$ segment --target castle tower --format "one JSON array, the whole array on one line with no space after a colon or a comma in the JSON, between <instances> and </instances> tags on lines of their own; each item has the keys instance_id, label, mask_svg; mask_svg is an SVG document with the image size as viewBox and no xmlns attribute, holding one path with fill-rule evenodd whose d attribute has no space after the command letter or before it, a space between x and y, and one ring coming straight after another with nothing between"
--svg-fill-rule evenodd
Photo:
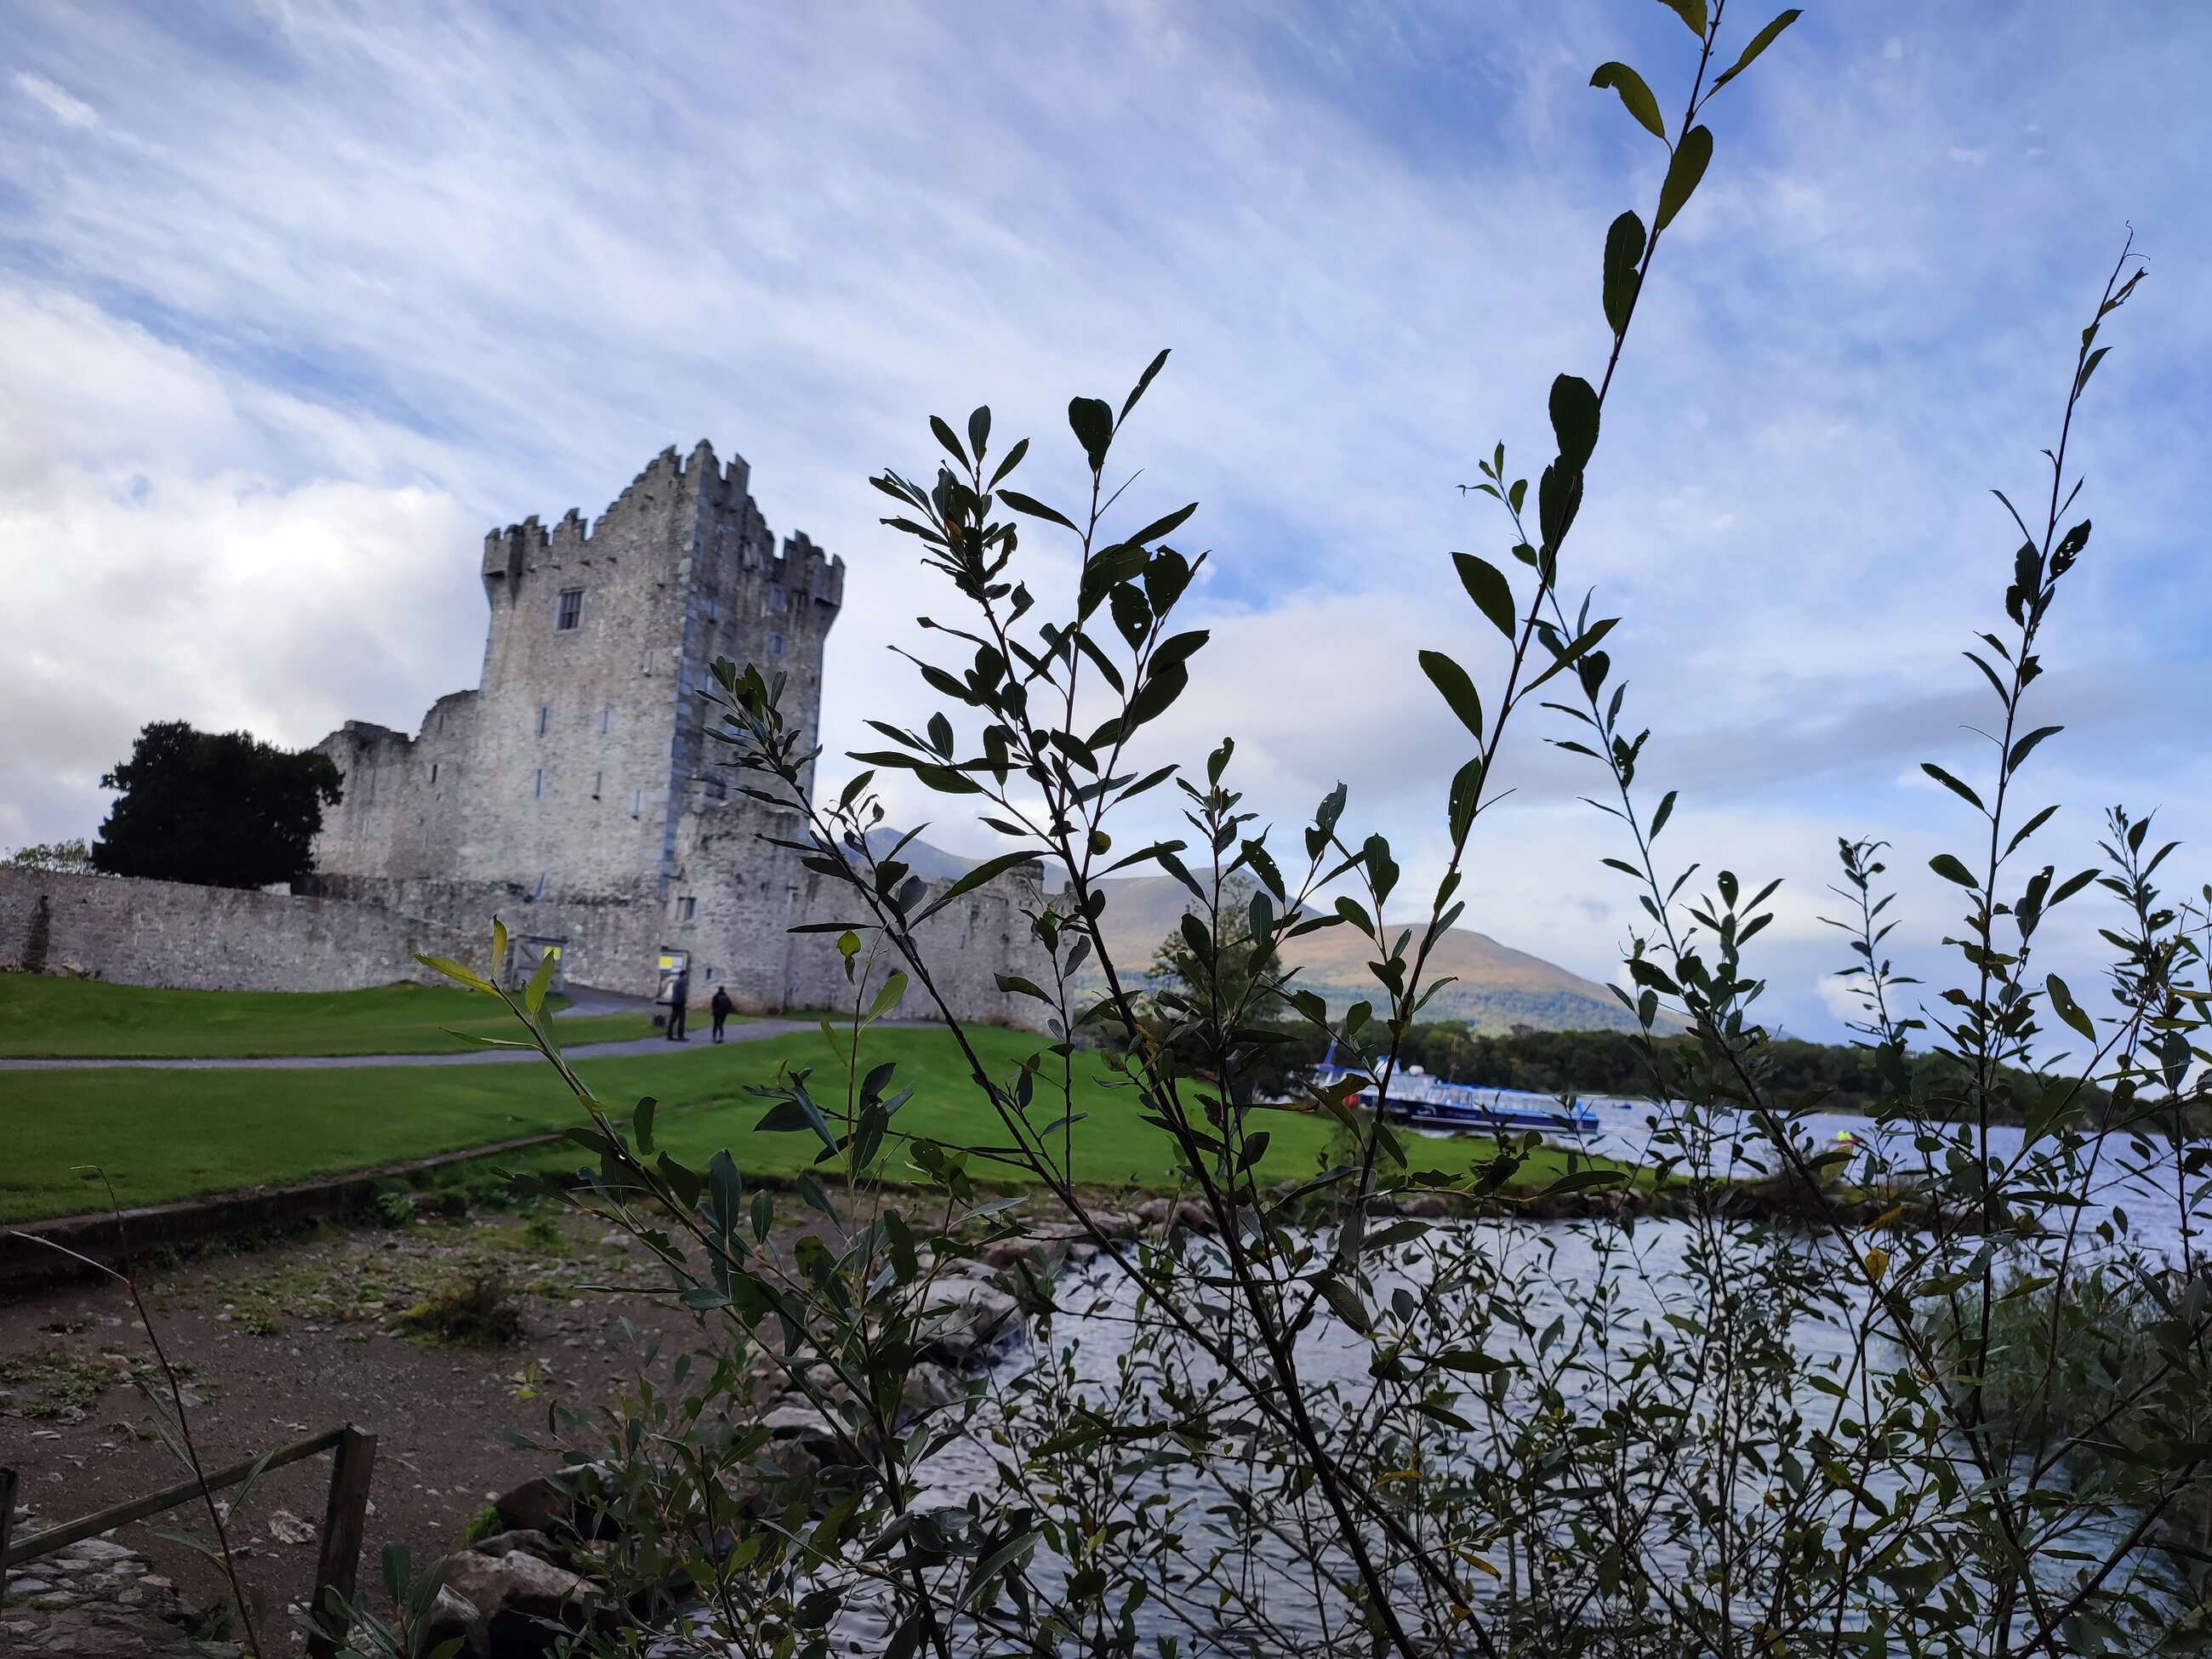
<instances>
[{"instance_id":1,"label":"castle tower","mask_svg":"<svg viewBox=\"0 0 2212 1659\"><path fill-rule=\"evenodd\" d=\"M779 548L748 491L749 469L736 457L725 470L703 441L685 460L665 450L591 526L573 509L548 533L535 519L486 537L482 574L491 615L455 874L571 896L629 896L643 879L649 897L666 898L682 813L728 798L726 777L703 733L702 691L717 656L787 673L787 709L808 731L818 723L823 641L842 604L843 565L796 534Z\"/></svg>"}]
</instances>

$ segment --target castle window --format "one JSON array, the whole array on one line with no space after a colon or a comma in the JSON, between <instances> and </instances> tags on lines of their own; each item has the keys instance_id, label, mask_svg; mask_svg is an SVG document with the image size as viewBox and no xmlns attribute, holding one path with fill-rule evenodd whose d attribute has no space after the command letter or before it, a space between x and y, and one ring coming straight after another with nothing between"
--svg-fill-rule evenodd
<instances>
[{"instance_id":1,"label":"castle window","mask_svg":"<svg viewBox=\"0 0 2212 1659\"><path fill-rule=\"evenodd\" d=\"M772 658L780 657L783 654L785 645L784 636L779 633L774 633L769 635L769 653Z\"/></svg>"},{"instance_id":2,"label":"castle window","mask_svg":"<svg viewBox=\"0 0 2212 1659\"><path fill-rule=\"evenodd\" d=\"M788 601L787 591L780 585L769 587L769 607L771 611L781 613L787 609Z\"/></svg>"},{"instance_id":3,"label":"castle window","mask_svg":"<svg viewBox=\"0 0 2212 1659\"><path fill-rule=\"evenodd\" d=\"M430 781L434 786L437 781L439 768L438 763L433 763L430 769Z\"/></svg>"},{"instance_id":4,"label":"castle window","mask_svg":"<svg viewBox=\"0 0 2212 1659\"><path fill-rule=\"evenodd\" d=\"M705 600L705 617L710 623L719 620L719 600L716 595L709 594Z\"/></svg>"},{"instance_id":5,"label":"castle window","mask_svg":"<svg viewBox=\"0 0 2212 1659\"><path fill-rule=\"evenodd\" d=\"M629 813L633 817L640 817L641 810L641 791L635 790L630 794L629 808Z\"/></svg>"},{"instance_id":6,"label":"castle window","mask_svg":"<svg viewBox=\"0 0 2212 1659\"><path fill-rule=\"evenodd\" d=\"M692 896L684 896L678 899L678 921L690 923L696 919L696 898Z\"/></svg>"},{"instance_id":7,"label":"castle window","mask_svg":"<svg viewBox=\"0 0 2212 1659\"><path fill-rule=\"evenodd\" d=\"M534 770L532 788L533 799L542 798L544 775L543 769Z\"/></svg>"},{"instance_id":8,"label":"castle window","mask_svg":"<svg viewBox=\"0 0 2212 1659\"><path fill-rule=\"evenodd\" d=\"M603 781L603 771L595 771L593 786L591 798L595 800L600 799Z\"/></svg>"},{"instance_id":9,"label":"castle window","mask_svg":"<svg viewBox=\"0 0 2212 1659\"><path fill-rule=\"evenodd\" d=\"M599 718L599 730L603 736L611 732L611 708L603 708Z\"/></svg>"},{"instance_id":10,"label":"castle window","mask_svg":"<svg viewBox=\"0 0 2212 1659\"><path fill-rule=\"evenodd\" d=\"M580 626L583 590L580 588L562 589L557 597L556 631L573 631Z\"/></svg>"},{"instance_id":11,"label":"castle window","mask_svg":"<svg viewBox=\"0 0 2212 1659\"><path fill-rule=\"evenodd\" d=\"M538 712L537 728L538 736L544 736L549 729L550 710L550 704L542 704Z\"/></svg>"}]
</instances>

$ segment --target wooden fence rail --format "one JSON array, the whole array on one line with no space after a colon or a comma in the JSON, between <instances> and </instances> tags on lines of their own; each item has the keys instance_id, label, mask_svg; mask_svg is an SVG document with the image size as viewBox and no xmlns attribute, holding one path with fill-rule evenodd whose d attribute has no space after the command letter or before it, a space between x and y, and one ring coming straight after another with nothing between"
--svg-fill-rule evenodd
<instances>
[{"instance_id":1,"label":"wooden fence rail","mask_svg":"<svg viewBox=\"0 0 2212 1659\"><path fill-rule=\"evenodd\" d=\"M18 1539L10 1538L18 1480L15 1470L0 1467L0 1574L21 1563L47 1555L119 1526L143 1519L242 1484L250 1476L329 1451L335 1454L310 1607L319 1618L325 1611L327 1590L334 1589L349 1600L354 1595L376 1447L374 1432L349 1424L215 1472L202 1480L191 1480ZM331 1659L337 1644L319 1632L307 1645L311 1659Z\"/></svg>"}]
</instances>

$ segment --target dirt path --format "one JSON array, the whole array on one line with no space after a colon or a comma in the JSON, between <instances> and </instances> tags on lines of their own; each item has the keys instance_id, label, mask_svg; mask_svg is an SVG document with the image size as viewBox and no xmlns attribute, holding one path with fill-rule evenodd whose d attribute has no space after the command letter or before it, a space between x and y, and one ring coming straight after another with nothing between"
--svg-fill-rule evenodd
<instances>
[{"instance_id":1,"label":"dirt path","mask_svg":"<svg viewBox=\"0 0 2212 1659\"><path fill-rule=\"evenodd\" d=\"M598 1406L635 1372L619 1321L666 1338L670 1359L691 1341L690 1321L658 1308L646 1294L585 1291L584 1284L638 1282L644 1271L585 1218L551 1215L531 1224L510 1215L339 1231L266 1250L218 1256L145 1276L158 1329L172 1359L186 1367L191 1420L204 1463L218 1467L349 1419L380 1435L362 1579L371 1585L384 1543L405 1542L419 1561L450 1551L489 1497L552 1466L554 1458L509 1444L507 1433L544 1435L550 1405ZM154 1433L154 1411L133 1382L160 1385L144 1332L118 1288L86 1285L0 1306L0 1460L18 1469L31 1526L58 1522L174 1483L186 1474ZM316 1547L291 1519L320 1524L329 1466L319 1458L265 1476L235 1518L247 1582L268 1601L271 1653L297 1649L285 1607L308 1589ZM436 1288L487 1266L503 1269L514 1285L525 1334L505 1349L428 1347L390 1330L394 1316ZM141 1523L121 1529L117 1540L146 1553L194 1607L222 1600L221 1583L209 1562ZM178 1511L166 1523L207 1534L204 1511Z\"/></svg>"},{"instance_id":2,"label":"dirt path","mask_svg":"<svg viewBox=\"0 0 2212 1659\"><path fill-rule=\"evenodd\" d=\"M465 1066L544 1061L534 1048L375 1055L306 1055L240 1058L0 1058L0 1070L119 1069L274 1070ZM705 1033L679 1042L659 1036L619 1042L580 1044L562 1049L572 1060L648 1055L701 1050L714 1046ZM812 1021L763 1019L726 1027L726 1038L735 1042L757 1041L816 1029Z\"/></svg>"}]
</instances>

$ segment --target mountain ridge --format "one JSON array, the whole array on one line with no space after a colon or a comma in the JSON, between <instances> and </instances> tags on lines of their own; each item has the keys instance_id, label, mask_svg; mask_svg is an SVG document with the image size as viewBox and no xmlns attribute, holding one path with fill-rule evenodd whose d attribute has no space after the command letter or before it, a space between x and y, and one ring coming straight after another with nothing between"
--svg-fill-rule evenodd
<instances>
[{"instance_id":1,"label":"mountain ridge","mask_svg":"<svg viewBox=\"0 0 2212 1659\"><path fill-rule=\"evenodd\" d=\"M1454 977L1423 1009L1424 1019L1463 1019L1480 1032L1504 1033L1518 1025L1559 1030L1634 1030L1635 1018L1607 987L1471 928L1453 928L1431 955L1431 974ZM1149 978L1154 952L1192 904L1188 890L1171 876L1109 877L1097 884L1107 895L1100 932L1118 964ZM1319 930L1294 942L1298 970L1292 984L1320 993L1335 1014L1360 1000L1380 1004L1386 995L1365 969L1372 945L1348 927ZM928 879L950 879L981 861L964 859L916 838L902 851L899 860ZM878 856L888 851L902 832L878 829L868 839Z\"/></svg>"}]
</instances>

